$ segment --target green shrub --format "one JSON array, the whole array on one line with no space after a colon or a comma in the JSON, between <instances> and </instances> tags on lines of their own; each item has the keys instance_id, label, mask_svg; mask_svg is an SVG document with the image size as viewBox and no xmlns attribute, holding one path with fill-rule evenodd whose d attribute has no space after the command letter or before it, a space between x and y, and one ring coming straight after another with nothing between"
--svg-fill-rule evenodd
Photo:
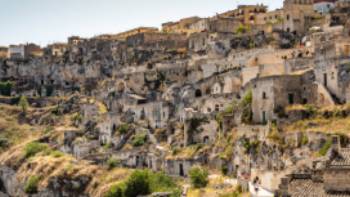
<instances>
[{"instance_id":1,"label":"green shrub","mask_svg":"<svg viewBox=\"0 0 350 197\"><path fill-rule=\"evenodd\" d=\"M303 133L302 136L301 143L303 146L308 144L309 140L306 134Z\"/></svg>"},{"instance_id":2,"label":"green shrub","mask_svg":"<svg viewBox=\"0 0 350 197\"><path fill-rule=\"evenodd\" d=\"M311 117L312 116L316 115L317 113L317 108L315 106L307 104L306 106L305 104L305 111L307 114L307 115Z\"/></svg>"},{"instance_id":3,"label":"green shrub","mask_svg":"<svg viewBox=\"0 0 350 197\"><path fill-rule=\"evenodd\" d=\"M325 156L330 148L331 148L332 144L332 140L330 139L328 139L324 144L319 151L319 155L321 156Z\"/></svg>"},{"instance_id":4,"label":"green shrub","mask_svg":"<svg viewBox=\"0 0 350 197\"><path fill-rule=\"evenodd\" d=\"M158 172L156 173L149 173L149 179L150 187L152 192L165 192L177 187L176 183L174 182L172 178L166 175L166 174L162 172Z\"/></svg>"},{"instance_id":5,"label":"green shrub","mask_svg":"<svg viewBox=\"0 0 350 197\"><path fill-rule=\"evenodd\" d=\"M72 117L72 121L74 122L78 122L78 123L82 122L83 118L81 114L82 113L77 113Z\"/></svg>"},{"instance_id":6,"label":"green shrub","mask_svg":"<svg viewBox=\"0 0 350 197\"><path fill-rule=\"evenodd\" d=\"M134 172L130 175L130 176L126 183L125 196L130 197L136 197L140 195L147 195L151 193L151 190L149 180L149 172L147 171L142 171L138 170Z\"/></svg>"},{"instance_id":7,"label":"green shrub","mask_svg":"<svg viewBox=\"0 0 350 197\"><path fill-rule=\"evenodd\" d=\"M9 142L7 138L0 137L0 149L7 148L9 146Z\"/></svg>"},{"instance_id":8,"label":"green shrub","mask_svg":"<svg viewBox=\"0 0 350 197\"><path fill-rule=\"evenodd\" d=\"M53 131L54 128L51 126L49 126L45 128L44 133L44 134L48 134L49 133L52 131Z\"/></svg>"},{"instance_id":9,"label":"green shrub","mask_svg":"<svg viewBox=\"0 0 350 197\"><path fill-rule=\"evenodd\" d=\"M6 96L11 96L11 92L13 84L12 82L7 81L5 82L0 82L0 94Z\"/></svg>"},{"instance_id":10,"label":"green shrub","mask_svg":"<svg viewBox=\"0 0 350 197\"><path fill-rule=\"evenodd\" d=\"M18 104L21 108L22 109L22 113L25 113L23 114L27 113L27 112L29 105L28 101L26 97L27 96L21 96L19 102L19 104Z\"/></svg>"},{"instance_id":11,"label":"green shrub","mask_svg":"<svg viewBox=\"0 0 350 197\"><path fill-rule=\"evenodd\" d=\"M50 155L55 158L59 158L65 155L63 154L65 153L63 153L59 151L55 150L56 151L52 151L51 150Z\"/></svg>"},{"instance_id":12,"label":"green shrub","mask_svg":"<svg viewBox=\"0 0 350 197\"><path fill-rule=\"evenodd\" d=\"M49 149L48 145L37 142L33 142L29 143L25 146L24 151L24 156L27 158L35 156L36 154L47 150Z\"/></svg>"},{"instance_id":13,"label":"green shrub","mask_svg":"<svg viewBox=\"0 0 350 197\"><path fill-rule=\"evenodd\" d=\"M103 147L105 147L103 148L107 150L113 147L113 145L110 141L110 143L106 143Z\"/></svg>"},{"instance_id":14,"label":"green shrub","mask_svg":"<svg viewBox=\"0 0 350 197\"><path fill-rule=\"evenodd\" d=\"M141 195L147 195L154 192L172 192L172 197L179 197L181 194L181 190L178 186L173 180L172 178L166 175L162 172L154 173L148 170L135 170L126 181L115 185L111 187L105 195L105 197L135 197Z\"/></svg>"},{"instance_id":15,"label":"green shrub","mask_svg":"<svg viewBox=\"0 0 350 197\"><path fill-rule=\"evenodd\" d=\"M132 144L135 148L136 147L142 146L146 143L147 137L146 133L138 133L140 134L137 134L133 137Z\"/></svg>"},{"instance_id":16,"label":"green shrub","mask_svg":"<svg viewBox=\"0 0 350 197\"><path fill-rule=\"evenodd\" d=\"M38 185L40 180L40 178L41 177L33 175L35 176L30 176L26 182L24 188L25 193L30 194L37 193L38 189Z\"/></svg>"},{"instance_id":17,"label":"green shrub","mask_svg":"<svg viewBox=\"0 0 350 197\"><path fill-rule=\"evenodd\" d=\"M281 145L282 144L284 143L283 138L278 130L277 126L275 125L277 124L272 124L268 135L267 137L274 142Z\"/></svg>"},{"instance_id":18,"label":"green shrub","mask_svg":"<svg viewBox=\"0 0 350 197\"><path fill-rule=\"evenodd\" d=\"M120 161L117 159L112 157L108 159L107 162L108 169L112 169L116 167L120 164Z\"/></svg>"},{"instance_id":19,"label":"green shrub","mask_svg":"<svg viewBox=\"0 0 350 197\"><path fill-rule=\"evenodd\" d=\"M206 186L208 183L208 171L205 169L199 166L195 166L190 169L189 174L192 186L195 188L201 188L206 187Z\"/></svg>"},{"instance_id":20,"label":"green shrub","mask_svg":"<svg viewBox=\"0 0 350 197\"><path fill-rule=\"evenodd\" d=\"M252 106L251 108L252 102L252 92L253 91L249 90L242 99L240 103L240 107L241 107L243 111L242 112L242 116L241 118L243 123L251 123L252 121L253 114L252 111Z\"/></svg>"},{"instance_id":21,"label":"green shrub","mask_svg":"<svg viewBox=\"0 0 350 197\"><path fill-rule=\"evenodd\" d=\"M221 170L222 174L226 176L228 173L228 167L226 165L222 165L224 166L221 166Z\"/></svg>"},{"instance_id":22,"label":"green shrub","mask_svg":"<svg viewBox=\"0 0 350 197\"><path fill-rule=\"evenodd\" d=\"M120 134L126 134L130 128L131 127L127 124L123 124L119 126L118 131Z\"/></svg>"},{"instance_id":23,"label":"green shrub","mask_svg":"<svg viewBox=\"0 0 350 197\"><path fill-rule=\"evenodd\" d=\"M250 30L249 26L246 26L242 24L240 24L240 25L236 30L236 32L237 34L241 34L249 32Z\"/></svg>"},{"instance_id":24,"label":"green shrub","mask_svg":"<svg viewBox=\"0 0 350 197\"><path fill-rule=\"evenodd\" d=\"M124 197L125 195L124 196L125 188L125 184L118 184L114 185L109 189L105 195L105 197Z\"/></svg>"}]
</instances>

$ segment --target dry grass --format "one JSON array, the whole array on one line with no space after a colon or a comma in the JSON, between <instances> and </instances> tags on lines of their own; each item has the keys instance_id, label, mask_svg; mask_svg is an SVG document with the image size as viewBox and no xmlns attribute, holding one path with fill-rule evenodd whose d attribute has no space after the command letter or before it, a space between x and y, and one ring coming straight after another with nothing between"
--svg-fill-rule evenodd
<instances>
[{"instance_id":1,"label":"dry grass","mask_svg":"<svg viewBox=\"0 0 350 197\"><path fill-rule=\"evenodd\" d=\"M93 196L101 196L114 184L125 180L133 170L118 168L120 169L114 169L110 171L100 166L90 164L88 161L77 160L71 156L63 154L62 156L56 157L51 154L48 154L44 152L39 153L35 156L28 159L24 159L23 150L26 144L24 141L22 144L12 147L7 151L0 155L0 165L6 165L10 167L14 166L18 166L16 177L19 180L24 182L28 177L35 175L41 177L39 184L39 189L46 188L51 178L61 176L75 178L75 177L86 176L93 178L92 179L85 191Z\"/></svg>"},{"instance_id":2,"label":"dry grass","mask_svg":"<svg viewBox=\"0 0 350 197\"><path fill-rule=\"evenodd\" d=\"M26 124L19 124L18 121L18 115L19 115L21 111L19 107L15 106L5 105L1 104L0 107L0 138L3 138L8 140L10 146L14 146L24 141L28 141L29 140L37 137L40 136L41 132L43 131L43 127L37 126L33 126ZM34 110L31 110L27 113L30 115L33 111ZM1 153L1 148L0 151Z\"/></svg>"},{"instance_id":3,"label":"dry grass","mask_svg":"<svg viewBox=\"0 0 350 197\"><path fill-rule=\"evenodd\" d=\"M224 180L228 177L218 176L217 177L209 179L209 183L206 188L198 189L190 188L188 192L187 197L219 197L225 194L231 193L235 191L237 187L235 186L237 185L228 185L224 183Z\"/></svg>"},{"instance_id":4,"label":"dry grass","mask_svg":"<svg viewBox=\"0 0 350 197\"><path fill-rule=\"evenodd\" d=\"M210 147L206 145L193 145L178 149L177 149L174 154L172 153L168 155L166 159L175 159L173 160L182 159L192 159L197 155L201 154L211 149L210 148Z\"/></svg>"},{"instance_id":5,"label":"dry grass","mask_svg":"<svg viewBox=\"0 0 350 197\"><path fill-rule=\"evenodd\" d=\"M286 126L284 131L291 132L297 131L306 132L316 132L333 133L346 134L347 136L350 132L350 117L342 118L328 118L328 119L321 117L317 117L317 118L302 120L296 122Z\"/></svg>"}]
</instances>

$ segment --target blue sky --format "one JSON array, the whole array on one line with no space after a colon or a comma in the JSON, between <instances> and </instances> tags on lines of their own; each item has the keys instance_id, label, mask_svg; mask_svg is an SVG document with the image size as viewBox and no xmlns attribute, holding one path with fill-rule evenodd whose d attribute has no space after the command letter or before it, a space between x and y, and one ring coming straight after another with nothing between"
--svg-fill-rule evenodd
<instances>
[{"instance_id":1,"label":"blue sky","mask_svg":"<svg viewBox=\"0 0 350 197\"><path fill-rule=\"evenodd\" d=\"M1 20L0 37L0 45L5 45L32 42L42 45L59 41L66 41L66 38L71 35L77 35L87 37L105 33L115 33L140 26L151 26L160 27L160 23L171 21L190 16L211 16L221 12L233 9L239 4L252 4L263 3L271 9L282 7L282 0L0 0L0 16Z\"/></svg>"}]
</instances>

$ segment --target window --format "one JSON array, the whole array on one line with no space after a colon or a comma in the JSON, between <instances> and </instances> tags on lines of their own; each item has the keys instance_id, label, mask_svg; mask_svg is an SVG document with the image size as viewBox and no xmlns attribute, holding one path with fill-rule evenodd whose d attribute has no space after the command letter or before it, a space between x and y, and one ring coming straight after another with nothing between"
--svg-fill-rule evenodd
<instances>
[{"instance_id":1,"label":"window","mask_svg":"<svg viewBox=\"0 0 350 197\"><path fill-rule=\"evenodd\" d=\"M294 104L294 94L293 93L289 93L288 96L288 100L290 105Z\"/></svg>"},{"instance_id":2,"label":"window","mask_svg":"<svg viewBox=\"0 0 350 197\"><path fill-rule=\"evenodd\" d=\"M220 108L218 104L215 105L215 110L216 112L220 111Z\"/></svg>"},{"instance_id":3,"label":"window","mask_svg":"<svg viewBox=\"0 0 350 197\"><path fill-rule=\"evenodd\" d=\"M262 97L262 99L267 99L266 92L263 92Z\"/></svg>"},{"instance_id":4,"label":"window","mask_svg":"<svg viewBox=\"0 0 350 197\"><path fill-rule=\"evenodd\" d=\"M287 15L286 19L289 21L290 19L290 15Z\"/></svg>"}]
</instances>

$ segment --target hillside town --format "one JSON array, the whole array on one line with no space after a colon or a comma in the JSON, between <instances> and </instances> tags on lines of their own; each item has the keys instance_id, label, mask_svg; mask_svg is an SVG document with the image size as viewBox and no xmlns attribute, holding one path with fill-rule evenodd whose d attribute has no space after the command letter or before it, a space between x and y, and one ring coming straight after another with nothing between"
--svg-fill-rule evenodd
<instances>
[{"instance_id":1,"label":"hillside town","mask_svg":"<svg viewBox=\"0 0 350 197\"><path fill-rule=\"evenodd\" d=\"M196 196L309 197L350 196L350 0L284 0L281 9L270 10L264 5L240 5L236 8L207 18L194 16L161 24L161 28L153 27L140 27L116 34L105 34L87 38L72 36L63 43L53 43L43 47L33 43L26 43L0 47L0 197L64 197L113 196L119 197L148 196L168 197L177 196ZM119 185L134 172L162 173L174 182L176 189L151 189L147 192L133 193ZM205 172L205 184L193 184L193 169Z\"/></svg>"}]
</instances>

